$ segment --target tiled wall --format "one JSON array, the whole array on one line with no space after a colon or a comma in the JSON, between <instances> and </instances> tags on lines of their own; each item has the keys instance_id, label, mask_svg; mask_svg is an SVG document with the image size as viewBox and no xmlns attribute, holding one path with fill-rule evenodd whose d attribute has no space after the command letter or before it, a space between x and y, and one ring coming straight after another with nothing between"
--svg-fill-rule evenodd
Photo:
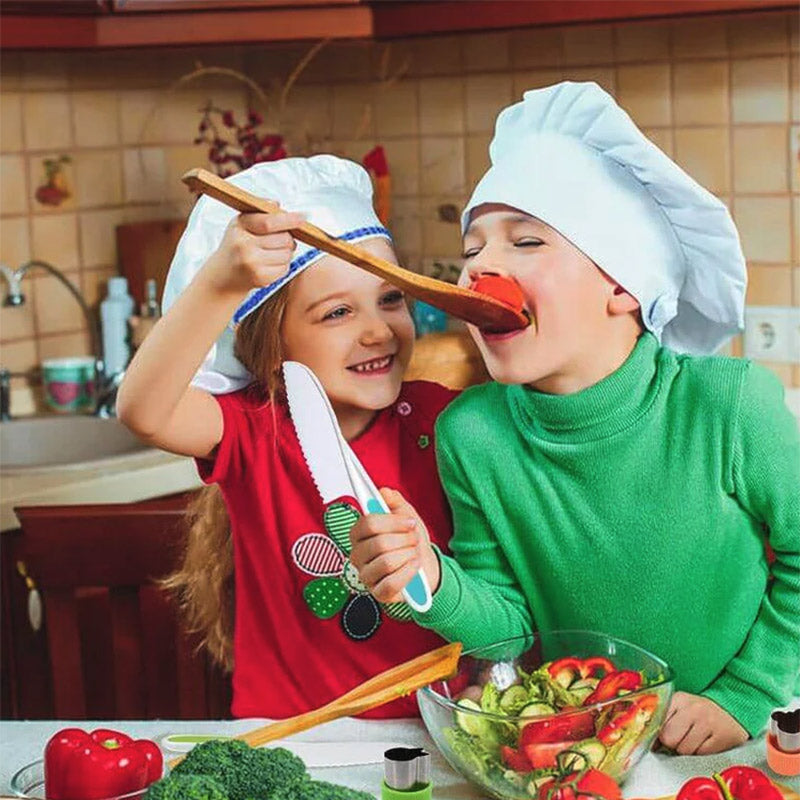
<instances>
[{"instance_id":1,"label":"tiled wall","mask_svg":"<svg viewBox=\"0 0 800 800\"><path fill-rule=\"evenodd\" d=\"M167 91L174 81L201 64L242 70L275 100L266 117L288 138L293 154L330 151L359 159L377 142L386 147L393 178L393 228L401 255L413 268L429 269L435 260L455 261L460 250L458 225L442 219L441 205L460 207L487 164L487 148L496 112L529 89L564 79L594 80L609 90L661 147L732 208L750 266L749 305L800 305L800 58L797 14L779 12L650 22L534 29L378 43L330 43L301 73L281 114L276 107L281 88L310 45L113 53L3 54L0 90L0 261L13 267L32 257L49 260L67 273L93 303L101 296L103 283L115 270L114 225L124 222L186 214L190 201L177 177L186 169L204 163L204 149L192 144L202 103L212 97L218 105L244 109L246 86L223 76L187 82L179 90ZM77 307L51 277L26 278L27 306L0 311L0 364L15 370L27 369L45 357L87 352L88 342ZM63 154L72 157L65 174L73 195L57 208L42 206L33 195L43 180L42 159ZM787 386L800 387L800 365L771 364Z\"/></svg>"}]
</instances>

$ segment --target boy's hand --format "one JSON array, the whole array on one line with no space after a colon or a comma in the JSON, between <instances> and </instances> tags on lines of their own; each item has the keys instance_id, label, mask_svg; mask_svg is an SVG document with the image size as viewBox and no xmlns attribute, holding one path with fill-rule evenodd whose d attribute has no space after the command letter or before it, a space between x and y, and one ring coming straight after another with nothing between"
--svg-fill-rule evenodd
<instances>
[{"instance_id":1,"label":"boy's hand","mask_svg":"<svg viewBox=\"0 0 800 800\"><path fill-rule=\"evenodd\" d=\"M743 744L749 737L747 731L729 714L713 701L704 697L683 692L676 692L672 698L665 722L659 737L664 745L682 755L704 755L724 751Z\"/></svg>"},{"instance_id":2,"label":"boy's hand","mask_svg":"<svg viewBox=\"0 0 800 800\"><path fill-rule=\"evenodd\" d=\"M293 256L295 241L288 231L305 222L303 214L291 213L265 214L261 213L242 213L232 219L218 248L205 264L203 272L215 290L225 294L244 295L252 289L268 285L286 272Z\"/></svg>"},{"instance_id":3,"label":"boy's hand","mask_svg":"<svg viewBox=\"0 0 800 800\"><path fill-rule=\"evenodd\" d=\"M371 514L361 517L350 531L352 550L349 558L358 571L361 580L378 602L389 603L403 601L402 590L420 567L424 570L432 592L437 589L440 578L440 571L438 559L431 546L425 525L415 510L398 491L384 488L380 491L391 513L385 514Z\"/></svg>"}]
</instances>

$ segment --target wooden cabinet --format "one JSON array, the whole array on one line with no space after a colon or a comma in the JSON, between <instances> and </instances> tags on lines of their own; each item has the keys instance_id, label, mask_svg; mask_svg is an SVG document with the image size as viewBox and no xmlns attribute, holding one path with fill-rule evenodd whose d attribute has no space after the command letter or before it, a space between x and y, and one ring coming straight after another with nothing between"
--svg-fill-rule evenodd
<instances>
[{"instance_id":1,"label":"wooden cabinet","mask_svg":"<svg viewBox=\"0 0 800 800\"><path fill-rule=\"evenodd\" d=\"M0 45L5 49L93 49L171 45L224 44L332 38L382 38L468 31L482 31L527 26L606 21L781 8L796 8L796 0L597 0L369 0L104 0L3 0Z\"/></svg>"},{"instance_id":2,"label":"wooden cabinet","mask_svg":"<svg viewBox=\"0 0 800 800\"><path fill-rule=\"evenodd\" d=\"M197 641L182 630L173 601L157 586L156 579L172 571L179 557L183 538L182 517L188 495L133 504L18 508L22 529L1 534L2 560L2 718L24 719L228 718L230 699L230 680L197 649ZM28 611L29 588L16 569L19 562L35 584L43 605L43 625L38 632L31 627Z\"/></svg>"}]
</instances>

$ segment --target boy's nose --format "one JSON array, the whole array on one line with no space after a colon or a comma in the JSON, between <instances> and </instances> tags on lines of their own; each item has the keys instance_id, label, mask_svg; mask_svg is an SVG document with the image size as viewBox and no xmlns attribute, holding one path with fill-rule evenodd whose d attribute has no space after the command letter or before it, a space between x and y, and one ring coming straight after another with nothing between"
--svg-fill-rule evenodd
<instances>
[{"instance_id":1,"label":"boy's nose","mask_svg":"<svg viewBox=\"0 0 800 800\"><path fill-rule=\"evenodd\" d=\"M479 278L490 276L495 276L507 278L510 277L508 271L496 266L473 264L468 268L467 273L470 285L474 284Z\"/></svg>"},{"instance_id":2,"label":"boy's nose","mask_svg":"<svg viewBox=\"0 0 800 800\"><path fill-rule=\"evenodd\" d=\"M361 340L362 344L367 345L379 344L391 340L394 335L392 328L381 317L374 317L364 324L361 334Z\"/></svg>"}]
</instances>

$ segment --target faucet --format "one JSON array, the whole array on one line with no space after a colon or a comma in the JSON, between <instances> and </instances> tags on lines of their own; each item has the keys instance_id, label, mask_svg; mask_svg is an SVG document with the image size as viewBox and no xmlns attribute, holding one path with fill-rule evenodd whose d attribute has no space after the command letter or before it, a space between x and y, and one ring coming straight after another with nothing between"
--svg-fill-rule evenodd
<instances>
[{"instance_id":1,"label":"faucet","mask_svg":"<svg viewBox=\"0 0 800 800\"><path fill-rule=\"evenodd\" d=\"M106 417L113 415L113 405L117 389L122 379L122 374L107 376L105 372L99 328L93 314L75 285L55 267L46 262L34 259L27 262L15 270L11 270L8 266L0 264L0 272L4 277L8 285L8 293L2 302L4 306L18 307L25 303L25 297L21 290L20 281L31 268L41 268L60 281L75 299L84 314L90 337L92 352L95 362L95 405L93 413L97 416ZM7 390L8 375L4 377L0 372L0 387L3 395L0 399L0 405L6 404L5 411L8 415L4 416L0 407L0 418L10 419L7 406L8 394Z\"/></svg>"}]
</instances>

